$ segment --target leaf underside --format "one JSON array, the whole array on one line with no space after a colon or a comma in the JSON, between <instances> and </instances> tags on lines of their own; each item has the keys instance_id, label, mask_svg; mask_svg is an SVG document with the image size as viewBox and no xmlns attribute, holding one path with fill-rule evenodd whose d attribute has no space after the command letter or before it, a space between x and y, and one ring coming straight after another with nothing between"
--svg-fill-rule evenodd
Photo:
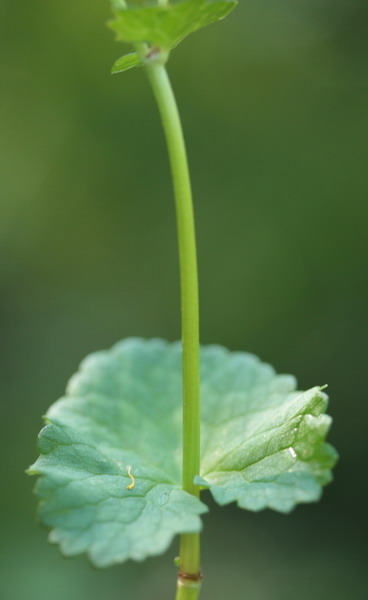
<instances>
[{"instance_id":1,"label":"leaf underside","mask_svg":"<svg viewBox=\"0 0 368 600\"><path fill-rule=\"evenodd\" d=\"M70 556L86 552L95 567L105 567L131 558L137 560L166 551L176 533L197 533L201 527L200 515L208 510L204 504L181 489L181 345L160 340L147 341L133 338L119 343L109 351L96 353L84 359L79 372L70 380L66 396L51 406L45 418L46 425L39 435L40 456L28 472L39 476L35 489L39 500L39 517L51 529L50 541L59 544L63 554ZM336 461L336 451L324 441L332 419L324 414L328 397L317 387L303 393L295 391L296 382L292 376L276 375L272 367L245 353L231 353L218 345L201 348L202 445L201 472L196 479L197 484L210 489L215 500L221 504L236 501L240 507L256 511L268 507L284 512L290 511L297 503L315 501L320 497L321 487L331 480L330 470Z\"/></svg>"},{"instance_id":2,"label":"leaf underside","mask_svg":"<svg viewBox=\"0 0 368 600\"><path fill-rule=\"evenodd\" d=\"M188 35L210 24L222 19L236 6L237 2L232 0L183 0L165 5L166 6L152 5L142 5L128 2L127 8L120 8L116 2L113 3L113 10L114 18L108 21L108 26L116 33L116 40L133 44L144 42L168 51L173 48Z\"/></svg>"}]
</instances>

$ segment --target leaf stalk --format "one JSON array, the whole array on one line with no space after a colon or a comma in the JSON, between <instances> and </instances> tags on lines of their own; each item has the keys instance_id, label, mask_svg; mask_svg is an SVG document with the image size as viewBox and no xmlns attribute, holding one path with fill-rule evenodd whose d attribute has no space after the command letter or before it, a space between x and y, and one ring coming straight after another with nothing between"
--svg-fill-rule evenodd
<instances>
[{"instance_id":1,"label":"leaf stalk","mask_svg":"<svg viewBox=\"0 0 368 600\"><path fill-rule=\"evenodd\" d=\"M164 65L158 62L146 63L147 73L160 113L168 149L175 197L179 254L181 299L182 351L183 397L183 490L199 498L200 491L198 486L193 483L194 478L200 471L200 393L199 356L199 309L197 260L195 230L191 187L188 163L182 127L174 94ZM180 546L180 572L176 600L198 600L200 587L200 542L199 533L181 535Z\"/></svg>"}]
</instances>

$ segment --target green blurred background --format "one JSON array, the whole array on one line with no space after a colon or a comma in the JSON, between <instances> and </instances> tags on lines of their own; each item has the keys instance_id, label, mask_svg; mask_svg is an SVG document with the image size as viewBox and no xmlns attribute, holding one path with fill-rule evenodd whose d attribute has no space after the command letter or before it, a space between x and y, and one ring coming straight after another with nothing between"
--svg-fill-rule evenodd
<instances>
[{"instance_id":1,"label":"green blurred background","mask_svg":"<svg viewBox=\"0 0 368 600\"><path fill-rule=\"evenodd\" d=\"M335 481L326 491L320 504L300 506L288 517L269 512L253 514L230 507L213 509L206 518L203 540L204 600L290 600L368 598L366 551L367 403L365 399L367 275L368 6L366 0L244 0L228 19L188 38L172 55L169 66L185 126L195 196L200 269L202 341L255 352L282 372L295 373L302 388L328 383L334 424L330 438L341 454ZM116 600L124 598L161 600L173 598L175 544L166 555L139 565L131 563L101 572L94 571L83 557L67 561L46 542L46 533L34 523L33 481L23 471L36 457L35 439L48 405L62 395L66 382L84 355L132 335L173 339L180 337L178 282L174 212L166 153L157 112L142 69L111 77L109 67L124 51L104 25L109 15L109 1L2 0L0 7L0 128L1 201L0 216L1 272L2 455L0 600Z\"/></svg>"}]
</instances>

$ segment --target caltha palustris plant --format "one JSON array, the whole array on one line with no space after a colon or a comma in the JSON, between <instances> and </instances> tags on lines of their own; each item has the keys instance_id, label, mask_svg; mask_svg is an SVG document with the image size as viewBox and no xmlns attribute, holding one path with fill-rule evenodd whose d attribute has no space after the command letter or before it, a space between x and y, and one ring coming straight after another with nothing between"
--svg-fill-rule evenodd
<instances>
[{"instance_id":1,"label":"caltha palustris plant","mask_svg":"<svg viewBox=\"0 0 368 600\"><path fill-rule=\"evenodd\" d=\"M257 511L268 507L287 514L297 503L317 501L321 494L321 487L330 481L337 452L324 441L332 419L325 414L328 398L320 386L304 392L297 391L295 379L288 375L277 375L272 367L250 354L240 352L232 353L220 346L199 346L198 290L195 233L189 173L180 117L165 66L173 48L189 34L225 17L237 4L232 0L140 0L112 0L113 17L108 24L120 42L132 44L134 50L115 62L112 72L117 73L133 67L144 67L157 102L168 147L176 206L181 290L182 340L176 344L160 340L126 339L109 350L87 356L68 384L66 395L48 410L38 441L40 456L28 472L39 476L35 490L38 497L40 519L50 529L49 540L59 545L63 555L70 556L85 553L96 567L105 567L131 559L139 561L165 551L176 534L180 535L176 600L195 600L199 597L202 578L200 555L201 515L208 509L200 499L201 490L208 489L221 506L235 501L240 508Z\"/></svg>"}]
</instances>

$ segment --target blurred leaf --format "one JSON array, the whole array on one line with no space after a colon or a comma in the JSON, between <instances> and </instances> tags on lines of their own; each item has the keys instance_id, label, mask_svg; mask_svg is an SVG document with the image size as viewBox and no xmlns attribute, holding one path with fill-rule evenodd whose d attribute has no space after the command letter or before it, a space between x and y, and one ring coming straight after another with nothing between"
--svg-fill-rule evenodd
<instances>
[{"instance_id":1,"label":"blurred leaf","mask_svg":"<svg viewBox=\"0 0 368 600\"><path fill-rule=\"evenodd\" d=\"M111 4L113 9L117 10L126 8L127 4L125 1L126 0L111 0Z\"/></svg>"},{"instance_id":2,"label":"blurred leaf","mask_svg":"<svg viewBox=\"0 0 368 600\"><path fill-rule=\"evenodd\" d=\"M114 18L109 21L108 25L116 34L116 39L123 42L134 43L145 42L166 50L170 50L191 33L225 17L236 5L237 1L229 0L183 0L183 1L160 6L129 7L125 9L113 8Z\"/></svg>"},{"instance_id":3,"label":"blurred leaf","mask_svg":"<svg viewBox=\"0 0 368 600\"><path fill-rule=\"evenodd\" d=\"M52 529L49 540L59 544L63 553L68 556L86 552L96 566L103 567L131 558L138 560L165 551L175 534L200 531L201 524L199 515L207 509L198 499L181 490L181 344L157 340L128 339L118 344L110 351L93 354L82 363L80 371L71 379L66 396L52 406L46 416L47 425L39 435L40 457L28 472L41 475L36 485L41 520ZM326 409L326 395L317 388L303 394L294 392L296 380L289 376L275 375L274 370L247 353L231 353L218 345L201 348L202 392L203 413L202 423L203 449L201 478L196 483L210 488L216 500L222 504L236 500L241 507L258 510L267 506L283 511L290 510L295 503L317 499L321 486L329 481L335 453L323 442L331 419L321 413Z\"/></svg>"},{"instance_id":4,"label":"blurred leaf","mask_svg":"<svg viewBox=\"0 0 368 600\"><path fill-rule=\"evenodd\" d=\"M115 62L112 67L111 72L113 74L119 73L124 71L141 65L141 61L137 53L133 52L123 56L116 61Z\"/></svg>"}]
</instances>

